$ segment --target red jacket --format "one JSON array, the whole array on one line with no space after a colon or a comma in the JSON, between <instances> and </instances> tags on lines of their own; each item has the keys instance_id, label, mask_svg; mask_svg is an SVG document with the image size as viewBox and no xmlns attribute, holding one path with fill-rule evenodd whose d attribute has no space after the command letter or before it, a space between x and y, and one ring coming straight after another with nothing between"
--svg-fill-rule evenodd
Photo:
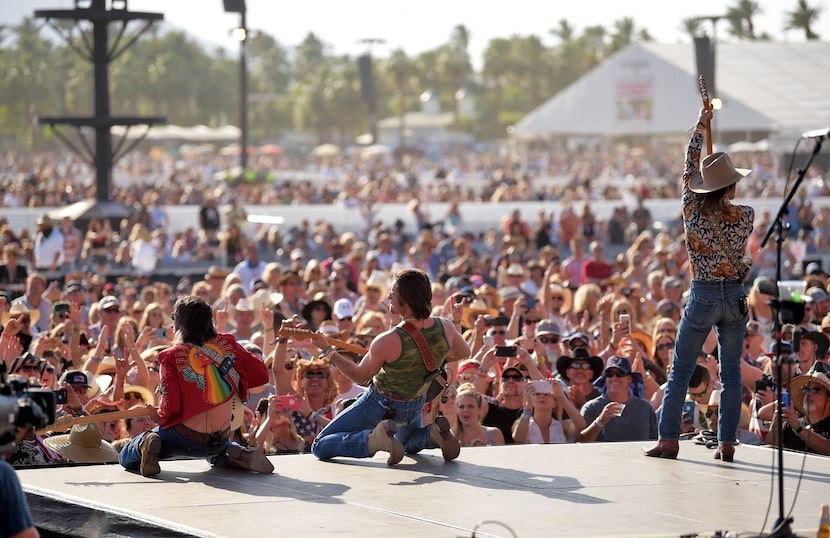
<instances>
[{"instance_id":1,"label":"red jacket","mask_svg":"<svg viewBox=\"0 0 830 538\"><path fill-rule=\"evenodd\" d=\"M267 368L261 360L240 346L230 334L220 334L212 340L205 342L204 346L216 349L220 356L233 355L235 359L234 368L239 374L240 386L238 390L230 376L221 375L215 362L195 346L188 344L180 344L159 353L160 381L161 399L158 412L159 424L163 429L171 427L227 401L239 390L241 399L245 401L250 386L258 386L268 383L269 379Z\"/></svg>"}]
</instances>

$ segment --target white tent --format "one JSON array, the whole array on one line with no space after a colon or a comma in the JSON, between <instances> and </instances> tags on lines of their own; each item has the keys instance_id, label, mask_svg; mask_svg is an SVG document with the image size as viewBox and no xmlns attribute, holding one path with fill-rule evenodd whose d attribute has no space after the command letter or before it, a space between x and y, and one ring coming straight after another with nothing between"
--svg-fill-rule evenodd
<instances>
[{"instance_id":1,"label":"white tent","mask_svg":"<svg viewBox=\"0 0 830 538\"><path fill-rule=\"evenodd\" d=\"M700 103L694 49L691 44L639 44L630 45L526 116L515 127L515 135L522 137L536 137L550 135L578 135L611 136L683 134L690 126ZM777 133L780 138L793 138L803 131L830 123L830 44L821 42L799 43L752 42L748 43L719 43L717 47L716 70L717 96L725 105L716 114L714 128L723 133Z\"/></svg>"}]
</instances>

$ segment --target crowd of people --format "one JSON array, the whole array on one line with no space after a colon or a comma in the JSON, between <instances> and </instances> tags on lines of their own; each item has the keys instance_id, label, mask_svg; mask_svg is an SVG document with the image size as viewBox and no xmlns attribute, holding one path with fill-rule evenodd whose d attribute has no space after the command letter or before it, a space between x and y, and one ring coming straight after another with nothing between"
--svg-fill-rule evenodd
<instances>
[{"instance_id":1,"label":"crowd of people","mask_svg":"<svg viewBox=\"0 0 830 538\"><path fill-rule=\"evenodd\" d=\"M154 477L164 471L159 461L178 456L208 457L214 464L271 473L270 455L311 453L323 460L387 453L390 466L421 450L439 447L445 460L456 459L466 448L521 443L660 441L649 455L675 457L678 439L693 438L730 462L735 443L776 444L780 410L786 447L830 455L830 383L827 353L830 346L830 286L820 261L801 266L807 256L820 254L825 211L803 204L792 216L794 238L785 242L786 277L804 280L806 303L776 341L769 295L775 268L772 247L759 245L771 216L737 218L747 247L734 255L724 246L719 264L701 266L702 236L689 222L699 209L684 212L686 234L654 230L645 198L619 221L625 236L617 254L606 251L619 226L592 216L589 204L539 216L538 222L526 222L517 210L504 215L491 235L466 233L461 223L437 226L420 218L416 230L378 224L362 235L335 230L323 220L273 236L245 237L243 205L205 200L193 233L179 248L195 257L204 238L228 255L199 258L214 262L200 279L184 278L175 284L155 280L153 263L172 255L177 243L166 238L166 220L157 195L135 221L121 223L130 235L117 242L107 222L96 222L82 235L68 218L59 224L42 217L32 238L3 227L0 355L10 374L30 383L67 392L52 429L21 428L8 458L13 466L118 461L128 470ZM729 296L719 316L700 313L715 287ZM702 193L709 192L694 160L683 177ZM728 175L710 191L734 197L739 177ZM100 269L124 262L128 276L107 282ZM779 371L776 357L792 357Z\"/></svg>"}]
</instances>

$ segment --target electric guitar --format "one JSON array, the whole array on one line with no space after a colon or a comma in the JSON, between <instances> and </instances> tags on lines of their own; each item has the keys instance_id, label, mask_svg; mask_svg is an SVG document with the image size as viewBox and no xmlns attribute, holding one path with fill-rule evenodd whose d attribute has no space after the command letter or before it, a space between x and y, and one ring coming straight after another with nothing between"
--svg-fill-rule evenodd
<instances>
[{"instance_id":1,"label":"electric guitar","mask_svg":"<svg viewBox=\"0 0 830 538\"><path fill-rule=\"evenodd\" d=\"M704 75L700 74L699 77L699 88L704 108L710 109L711 107L708 91L705 80ZM708 156L713 153L712 137L711 128L711 120L706 120L706 139Z\"/></svg>"},{"instance_id":2,"label":"electric guitar","mask_svg":"<svg viewBox=\"0 0 830 538\"><path fill-rule=\"evenodd\" d=\"M277 335L284 337L292 337L299 340L312 339L317 333L308 329L296 328L286 328L278 330ZM337 339L326 336L326 339L329 344L345 350L353 352L364 356L369 350L357 345Z\"/></svg>"},{"instance_id":3,"label":"electric guitar","mask_svg":"<svg viewBox=\"0 0 830 538\"><path fill-rule=\"evenodd\" d=\"M137 408L128 410L97 414L93 415L75 416L67 415L57 418L54 423L42 429L36 431L36 433L41 435L48 431L63 432L68 431L71 427L75 425L130 418L134 418L142 416L151 417L150 411L145 408Z\"/></svg>"}]
</instances>

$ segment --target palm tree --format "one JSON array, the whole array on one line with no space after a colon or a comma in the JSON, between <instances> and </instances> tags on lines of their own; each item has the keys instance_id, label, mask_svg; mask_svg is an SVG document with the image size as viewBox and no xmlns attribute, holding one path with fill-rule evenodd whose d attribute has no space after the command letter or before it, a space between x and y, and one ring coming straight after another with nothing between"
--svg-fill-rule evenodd
<instances>
[{"instance_id":1,"label":"palm tree","mask_svg":"<svg viewBox=\"0 0 830 538\"><path fill-rule=\"evenodd\" d=\"M556 36L560 39L563 44L572 41L575 33L574 29L566 19L560 19L555 27L549 31L551 34Z\"/></svg>"},{"instance_id":2,"label":"palm tree","mask_svg":"<svg viewBox=\"0 0 830 538\"><path fill-rule=\"evenodd\" d=\"M411 90L412 84L412 79L416 71L415 64L406 54L402 49L396 49L386 61L386 70L390 77L398 101L397 106L399 117L399 130L398 143L402 148L405 144L405 117L407 110L407 97Z\"/></svg>"},{"instance_id":3,"label":"palm tree","mask_svg":"<svg viewBox=\"0 0 830 538\"><path fill-rule=\"evenodd\" d=\"M763 12L758 2L751 0L738 0L735 5L727 9L726 16L731 26L730 33L739 39L756 40L755 29L753 19Z\"/></svg>"},{"instance_id":4,"label":"palm tree","mask_svg":"<svg viewBox=\"0 0 830 538\"><path fill-rule=\"evenodd\" d=\"M482 77L485 83L489 87L492 98L493 127L496 132L500 131L500 119L502 111L502 100L508 74L512 65L511 51L512 47L510 40L503 38L491 39L484 53L484 62L482 70Z\"/></svg>"},{"instance_id":5,"label":"palm tree","mask_svg":"<svg viewBox=\"0 0 830 538\"><path fill-rule=\"evenodd\" d=\"M681 23L680 28L692 39L699 37L704 33L702 27L703 19L696 17L692 17L688 18L684 18Z\"/></svg>"},{"instance_id":6,"label":"palm tree","mask_svg":"<svg viewBox=\"0 0 830 538\"><path fill-rule=\"evenodd\" d=\"M813 7L807 4L807 0L798 0L796 9L786 13L787 21L784 30L803 30L807 40L819 40L819 35L814 32L812 28L816 24L821 12L821 7Z\"/></svg>"}]
</instances>

